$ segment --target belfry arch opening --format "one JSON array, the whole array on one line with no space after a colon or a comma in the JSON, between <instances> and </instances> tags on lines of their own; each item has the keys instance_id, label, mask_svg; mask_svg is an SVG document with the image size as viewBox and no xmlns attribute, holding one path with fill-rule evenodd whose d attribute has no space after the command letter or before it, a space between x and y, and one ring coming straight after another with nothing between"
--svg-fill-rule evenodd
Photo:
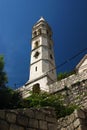
<instances>
[{"instance_id":1,"label":"belfry arch opening","mask_svg":"<svg viewBox=\"0 0 87 130\"><path fill-rule=\"evenodd\" d=\"M37 83L35 85L34 83L32 90L34 94L37 93L39 94L40 92L40 85L41 84Z\"/></svg>"}]
</instances>

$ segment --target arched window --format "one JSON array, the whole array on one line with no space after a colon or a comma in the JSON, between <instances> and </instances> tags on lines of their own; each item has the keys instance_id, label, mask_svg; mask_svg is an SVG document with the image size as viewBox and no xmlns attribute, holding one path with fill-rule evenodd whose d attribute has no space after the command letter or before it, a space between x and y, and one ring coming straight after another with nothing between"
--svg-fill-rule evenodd
<instances>
[{"instance_id":1,"label":"arched window","mask_svg":"<svg viewBox=\"0 0 87 130\"><path fill-rule=\"evenodd\" d=\"M36 49L39 45L39 41L36 41L34 44L34 49Z\"/></svg>"},{"instance_id":2,"label":"arched window","mask_svg":"<svg viewBox=\"0 0 87 130\"><path fill-rule=\"evenodd\" d=\"M35 71L37 71L37 65L35 68Z\"/></svg>"},{"instance_id":3,"label":"arched window","mask_svg":"<svg viewBox=\"0 0 87 130\"><path fill-rule=\"evenodd\" d=\"M34 38L37 34L37 32L35 30L33 33Z\"/></svg>"},{"instance_id":4,"label":"arched window","mask_svg":"<svg viewBox=\"0 0 87 130\"><path fill-rule=\"evenodd\" d=\"M38 93L39 95L40 91L40 84L38 83L32 86L34 87L32 89L33 93Z\"/></svg>"}]
</instances>

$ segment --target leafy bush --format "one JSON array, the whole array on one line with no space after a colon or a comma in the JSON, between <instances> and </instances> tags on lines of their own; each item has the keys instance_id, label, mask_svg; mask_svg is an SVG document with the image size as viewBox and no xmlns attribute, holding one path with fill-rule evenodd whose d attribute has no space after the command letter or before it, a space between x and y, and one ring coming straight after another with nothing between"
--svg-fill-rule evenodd
<instances>
[{"instance_id":1,"label":"leafy bush","mask_svg":"<svg viewBox=\"0 0 87 130\"><path fill-rule=\"evenodd\" d=\"M29 98L23 99L21 98L20 93L17 92L12 90L13 89L5 88L4 89L0 89L0 109L8 109L23 108L29 108L33 107L36 108L45 107L49 106L55 108L56 113L57 117L58 118L63 117L72 113L76 107L77 106L70 105L72 106L64 106L63 103L63 98L62 96L58 94L50 95L47 93L42 93L38 94L38 93L31 94L31 96L27 97Z\"/></svg>"},{"instance_id":2,"label":"leafy bush","mask_svg":"<svg viewBox=\"0 0 87 130\"><path fill-rule=\"evenodd\" d=\"M1 54L0 56L0 88L6 87L7 80L7 76L4 70L4 58Z\"/></svg>"},{"instance_id":3,"label":"leafy bush","mask_svg":"<svg viewBox=\"0 0 87 130\"><path fill-rule=\"evenodd\" d=\"M11 90L13 89L7 88L1 88L0 91L0 109L4 109L7 108L5 109L9 108L7 109L11 108L15 108L20 107L20 103L21 99L20 94L18 92Z\"/></svg>"},{"instance_id":4,"label":"leafy bush","mask_svg":"<svg viewBox=\"0 0 87 130\"><path fill-rule=\"evenodd\" d=\"M57 79L58 81L62 79L66 78L71 75L76 73L74 69L73 71L61 73L58 74Z\"/></svg>"},{"instance_id":5,"label":"leafy bush","mask_svg":"<svg viewBox=\"0 0 87 130\"><path fill-rule=\"evenodd\" d=\"M77 107L78 106L72 105L68 106L64 106L62 98L63 100L63 97L62 96L58 94L50 95L46 93L41 93L39 94L33 94L29 97L25 99L24 99L26 103L27 104L23 104L26 105L26 107L36 107L40 108L41 107L45 107L49 106L55 108L56 113L57 117L58 118L63 117L72 113ZM21 106L24 107L23 105Z\"/></svg>"},{"instance_id":6,"label":"leafy bush","mask_svg":"<svg viewBox=\"0 0 87 130\"><path fill-rule=\"evenodd\" d=\"M12 89L8 88L6 84L8 81L6 72L4 70L4 58L1 54L0 57L0 109L11 108L16 108L20 106L21 97L20 96L19 92L13 91Z\"/></svg>"}]
</instances>

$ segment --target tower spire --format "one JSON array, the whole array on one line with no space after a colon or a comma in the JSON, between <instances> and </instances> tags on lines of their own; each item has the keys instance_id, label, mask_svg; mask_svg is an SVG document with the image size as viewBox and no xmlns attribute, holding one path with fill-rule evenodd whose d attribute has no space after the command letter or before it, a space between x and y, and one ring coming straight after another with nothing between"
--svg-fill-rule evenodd
<instances>
[{"instance_id":1,"label":"tower spire","mask_svg":"<svg viewBox=\"0 0 87 130\"><path fill-rule=\"evenodd\" d=\"M36 22L45 21L45 20L42 15L39 20Z\"/></svg>"}]
</instances>

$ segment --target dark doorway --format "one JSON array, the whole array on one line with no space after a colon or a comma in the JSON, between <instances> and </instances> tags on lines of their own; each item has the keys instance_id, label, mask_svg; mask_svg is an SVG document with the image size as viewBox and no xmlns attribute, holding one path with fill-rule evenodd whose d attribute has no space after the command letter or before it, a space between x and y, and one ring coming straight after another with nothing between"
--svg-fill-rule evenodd
<instances>
[{"instance_id":1,"label":"dark doorway","mask_svg":"<svg viewBox=\"0 0 87 130\"><path fill-rule=\"evenodd\" d=\"M38 83L32 86L34 87L32 88L33 92L34 93L38 93L39 95L40 91L40 84Z\"/></svg>"}]
</instances>

